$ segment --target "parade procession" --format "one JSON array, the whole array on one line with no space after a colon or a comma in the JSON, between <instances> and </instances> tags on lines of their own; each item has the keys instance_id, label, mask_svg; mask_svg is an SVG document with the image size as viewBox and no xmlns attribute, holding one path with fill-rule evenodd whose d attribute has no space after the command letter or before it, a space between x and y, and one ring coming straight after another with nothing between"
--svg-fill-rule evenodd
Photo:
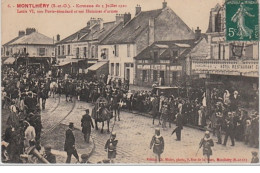
<instances>
[{"instance_id":1,"label":"parade procession","mask_svg":"<svg viewBox=\"0 0 260 173\"><path fill-rule=\"evenodd\" d=\"M46 35L47 25L41 28L16 28L15 37L2 43L1 58L1 160L3 164L119 164L171 164L254 164L259 163L258 155L259 151L259 39L254 39L258 33L245 21L251 19L251 25L258 15L254 10L258 4L255 0L238 4L220 0L213 0L202 18L206 24L205 28L201 22L190 28L187 18L201 18L190 11L185 15L175 8L182 3L177 1L153 0L155 9L145 2L137 0L142 5L128 6L124 14L105 14L112 16L112 22L107 22L101 18L103 14L87 14L78 20L85 25L81 28L75 24L74 33L66 35L57 34L57 32L65 33L66 27L55 27L56 36ZM50 8L48 4L40 8ZM225 12L232 11L232 15ZM90 16L90 20L85 21Z\"/></svg>"}]
</instances>

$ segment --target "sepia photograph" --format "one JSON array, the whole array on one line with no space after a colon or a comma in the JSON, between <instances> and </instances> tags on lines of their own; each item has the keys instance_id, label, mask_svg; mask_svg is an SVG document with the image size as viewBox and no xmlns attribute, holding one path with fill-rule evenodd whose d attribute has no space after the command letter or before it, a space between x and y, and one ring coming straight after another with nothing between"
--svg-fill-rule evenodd
<instances>
[{"instance_id":1,"label":"sepia photograph","mask_svg":"<svg viewBox=\"0 0 260 173\"><path fill-rule=\"evenodd\" d=\"M1 151L0 165L54 165L96 166L145 165L172 166L189 165L244 165L248 166L259 165L259 0L253 0L46 0L1 0Z\"/></svg>"}]
</instances>

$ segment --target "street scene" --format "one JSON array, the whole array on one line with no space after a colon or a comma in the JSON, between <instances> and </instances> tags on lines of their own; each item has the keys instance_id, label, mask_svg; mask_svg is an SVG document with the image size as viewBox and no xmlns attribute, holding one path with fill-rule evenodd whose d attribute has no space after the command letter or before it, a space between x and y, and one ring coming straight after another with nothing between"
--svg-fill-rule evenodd
<instances>
[{"instance_id":1,"label":"street scene","mask_svg":"<svg viewBox=\"0 0 260 173\"><path fill-rule=\"evenodd\" d=\"M207 28L203 33L199 25L192 30L172 9L169 2L163 0L156 4L158 8L144 11L141 5L130 6L135 9L135 13L114 14L115 20L108 22L100 18L90 18L85 27L69 35L63 36L59 34L52 38L41 33L37 28L29 27L19 31L16 37L2 44L1 65L1 163L6 164L108 164L120 165L131 164L137 165L146 164L172 165L185 164L224 164L235 165L244 164L249 165L259 163L259 74L258 68L259 58L259 42L252 39L251 34L255 39L257 33L248 26L244 33L242 24L236 19L240 12L258 7L258 3L241 3L231 7L216 0L216 4L208 9ZM237 23L238 30L226 29L226 7L233 9L232 23ZM244 21L257 15L252 9L248 17L243 17ZM237 38L227 42L226 34L232 37L233 31ZM48 8L47 4L42 8Z\"/></svg>"}]
</instances>

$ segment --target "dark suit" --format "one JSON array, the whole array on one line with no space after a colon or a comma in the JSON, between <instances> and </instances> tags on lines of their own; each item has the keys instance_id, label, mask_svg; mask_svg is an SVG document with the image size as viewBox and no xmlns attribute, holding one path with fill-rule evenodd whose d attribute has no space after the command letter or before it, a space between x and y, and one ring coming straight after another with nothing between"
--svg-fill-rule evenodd
<instances>
[{"instance_id":1,"label":"dark suit","mask_svg":"<svg viewBox=\"0 0 260 173\"><path fill-rule=\"evenodd\" d=\"M88 144L89 142L89 140L91 132L91 127L94 128L93 122L90 116L91 115L85 114L82 118L81 120L82 132L84 135L84 139Z\"/></svg>"},{"instance_id":2,"label":"dark suit","mask_svg":"<svg viewBox=\"0 0 260 173\"><path fill-rule=\"evenodd\" d=\"M64 149L67 153L67 158L66 163L70 163L71 161L71 159L72 153L76 159L79 160L79 157L75 148L75 138L73 133L71 129L68 129L66 132L66 137L65 142Z\"/></svg>"},{"instance_id":3,"label":"dark suit","mask_svg":"<svg viewBox=\"0 0 260 173\"><path fill-rule=\"evenodd\" d=\"M236 145L235 144L234 137L234 127L233 118L227 118L226 121L226 128L224 141L223 145L226 145L228 137L232 138L231 139L232 146Z\"/></svg>"},{"instance_id":4,"label":"dark suit","mask_svg":"<svg viewBox=\"0 0 260 173\"><path fill-rule=\"evenodd\" d=\"M181 114L177 113L176 118L176 126L177 126L172 133L172 134L176 132L176 136L178 141L182 140L181 139L181 130L183 129L182 116Z\"/></svg>"},{"instance_id":5,"label":"dark suit","mask_svg":"<svg viewBox=\"0 0 260 173\"><path fill-rule=\"evenodd\" d=\"M56 163L56 156L54 154L50 153L49 154L44 156L45 159L49 161L49 163Z\"/></svg>"}]
</instances>

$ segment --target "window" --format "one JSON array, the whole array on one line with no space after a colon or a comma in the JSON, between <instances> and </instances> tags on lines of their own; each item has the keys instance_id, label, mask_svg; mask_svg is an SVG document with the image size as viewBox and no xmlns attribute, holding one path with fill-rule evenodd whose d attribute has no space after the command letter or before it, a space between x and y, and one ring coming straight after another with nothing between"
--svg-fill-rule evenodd
<instances>
[{"instance_id":1,"label":"window","mask_svg":"<svg viewBox=\"0 0 260 173\"><path fill-rule=\"evenodd\" d=\"M40 56L44 56L45 54L45 48L39 48L39 54Z\"/></svg>"},{"instance_id":2,"label":"window","mask_svg":"<svg viewBox=\"0 0 260 173\"><path fill-rule=\"evenodd\" d=\"M95 58L95 46L92 46L91 51L91 58Z\"/></svg>"},{"instance_id":3,"label":"window","mask_svg":"<svg viewBox=\"0 0 260 173\"><path fill-rule=\"evenodd\" d=\"M87 58L87 47L85 47L83 48L84 52L83 50L84 54L84 58Z\"/></svg>"},{"instance_id":4,"label":"window","mask_svg":"<svg viewBox=\"0 0 260 173\"><path fill-rule=\"evenodd\" d=\"M111 63L111 75L114 75L114 63Z\"/></svg>"},{"instance_id":5,"label":"window","mask_svg":"<svg viewBox=\"0 0 260 173\"><path fill-rule=\"evenodd\" d=\"M60 55L60 46L58 46L58 55Z\"/></svg>"},{"instance_id":6,"label":"window","mask_svg":"<svg viewBox=\"0 0 260 173\"><path fill-rule=\"evenodd\" d=\"M79 47L77 47L76 50L76 58L79 58Z\"/></svg>"},{"instance_id":7,"label":"window","mask_svg":"<svg viewBox=\"0 0 260 173\"><path fill-rule=\"evenodd\" d=\"M154 51L153 54L153 58L154 62L158 62L159 58L159 52L158 51Z\"/></svg>"},{"instance_id":8,"label":"window","mask_svg":"<svg viewBox=\"0 0 260 173\"><path fill-rule=\"evenodd\" d=\"M23 50L23 53L26 53L27 52L25 47Z\"/></svg>"},{"instance_id":9,"label":"window","mask_svg":"<svg viewBox=\"0 0 260 173\"><path fill-rule=\"evenodd\" d=\"M70 46L69 44L67 48L69 48L67 50L67 54L70 55Z\"/></svg>"},{"instance_id":10,"label":"window","mask_svg":"<svg viewBox=\"0 0 260 173\"><path fill-rule=\"evenodd\" d=\"M172 72L172 83L175 84L177 80L177 72Z\"/></svg>"},{"instance_id":11,"label":"window","mask_svg":"<svg viewBox=\"0 0 260 173\"><path fill-rule=\"evenodd\" d=\"M114 45L114 49L115 49L114 53L117 58L119 55L119 45Z\"/></svg>"},{"instance_id":12,"label":"window","mask_svg":"<svg viewBox=\"0 0 260 173\"><path fill-rule=\"evenodd\" d=\"M155 83L158 79L158 74L157 70L153 70L153 80Z\"/></svg>"},{"instance_id":13,"label":"window","mask_svg":"<svg viewBox=\"0 0 260 173\"><path fill-rule=\"evenodd\" d=\"M130 44L127 44L127 57L130 57L131 56L130 51Z\"/></svg>"},{"instance_id":14,"label":"window","mask_svg":"<svg viewBox=\"0 0 260 173\"><path fill-rule=\"evenodd\" d=\"M62 49L62 55L65 55L65 46L63 44Z\"/></svg>"},{"instance_id":15,"label":"window","mask_svg":"<svg viewBox=\"0 0 260 173\"><path fill-rule=\"evenodd\" d=\"M101 50L101 58L104 59L108 59L108 49L105 48Z\"/></svg>"},{"instance_id":16,"label":"window","mask_svg":"<svg viewBox=\"0 0 260 173\"><path fill-rule=\"evenodd\" d=\"M147 70L143 70L142 73L142 75L143 79L142 77L143 80L141 81L145 82L148 81L148 75Z\"/></svg>"},{"instance_id":17,"label":"window","mask_svg":"<svg viewBox=\"0 0 260 173\"><path fill-rule=\"evenodd\" d=\"M119 76L119 63L116 63L116 76Z\"/></svg>"},{"instance_id":18,"label":"window","mask_svg":"<svg viewBox=\"0 0 260 173\"><path fill-rule=\"evenodd\" d=\"M221 14L218 13L215 17L215 32L221 32Z\"/></svg>"}]
</instances>

